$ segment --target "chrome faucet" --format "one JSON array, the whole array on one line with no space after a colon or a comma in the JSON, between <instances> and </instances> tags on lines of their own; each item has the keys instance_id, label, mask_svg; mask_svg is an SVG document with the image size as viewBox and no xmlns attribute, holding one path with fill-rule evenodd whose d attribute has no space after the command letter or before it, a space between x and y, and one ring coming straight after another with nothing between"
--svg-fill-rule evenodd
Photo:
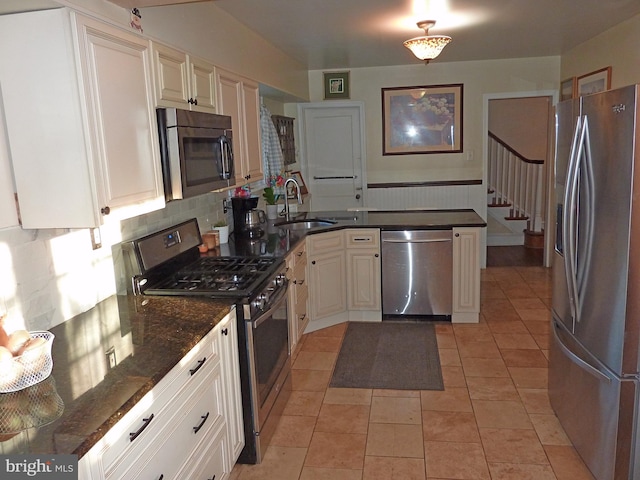
<instances>
[{"instance_id":1,"label":"chrome faucet","mask_svg":"<svg viewBox=\"0 0 640 480\"><path fill-rule=\"evenodd\" d=\"M290 221L289 201L288 196L287 189L289 182L293 182L296 188L297 196L297 201L300 206L303 203L302 200L300 187L298 183L295 178L291 177L285 181L284 188L285 196L284 194L285 200L285 217L286 221Z\"/></svg>"}]
</instances>

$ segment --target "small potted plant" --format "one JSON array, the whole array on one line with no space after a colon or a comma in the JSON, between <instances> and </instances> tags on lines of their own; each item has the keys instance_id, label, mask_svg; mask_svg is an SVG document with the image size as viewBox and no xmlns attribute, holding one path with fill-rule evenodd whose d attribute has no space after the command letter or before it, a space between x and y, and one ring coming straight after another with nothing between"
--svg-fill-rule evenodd
<instances>
[{"instance_id":1,"label":"small potted plant","mask_svg":"<svg viewBox=\"0 0 640 480\"><path fill-rule=\"evenodd\" d=\"M219 231L219 236L220 244L228 243L229 231L229 227L227 221L224 219L218 221L213 225L212 229Z\"/></svg>"},{"instance_id":2,"label":"small potted plant","mask_svg":"<svg viewBox=\"0 0 640 480\"><path fill-rule=\"evenodd\" d=\"M280 195L275 194L273 187L266 187L263 191L263 197L266 203L267 218L272 219L276 219L278 216L278 207L277 202Z\"/></svg>"}]
</instances>

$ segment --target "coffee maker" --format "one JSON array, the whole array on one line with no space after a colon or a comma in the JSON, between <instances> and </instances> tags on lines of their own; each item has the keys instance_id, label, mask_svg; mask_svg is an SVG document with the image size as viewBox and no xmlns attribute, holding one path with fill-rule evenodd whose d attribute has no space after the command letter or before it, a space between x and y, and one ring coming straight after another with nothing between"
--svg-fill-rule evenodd
<instances>
[{"instance_id":1,"label":"coffee maker","mask_svg":"<svg viewBox=\"0 0 640 480\"><path fill-rule=\"evenodd\" d=\"M234 233L237 238L254 238L262 236L263 232L262 225L266 221L263 210L256 210L259 199L258 197L251 197L241 198L231 197L234 225Z\"/></svg>"}]
</instances>

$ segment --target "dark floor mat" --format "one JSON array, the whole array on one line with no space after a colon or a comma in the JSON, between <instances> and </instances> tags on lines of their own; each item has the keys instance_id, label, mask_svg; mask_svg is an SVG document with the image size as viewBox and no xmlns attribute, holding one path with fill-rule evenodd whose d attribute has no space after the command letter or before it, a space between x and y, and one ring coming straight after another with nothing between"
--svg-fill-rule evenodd
<instances>
[{"instance_id":1,"label":"dark floor mat","mask_svg":"<svg viewBox=\"0 0 640 480\"><path fill-rule=\"evenodd\" d=\"M392 389L407 390L444 390L434 325L430 323L402 322L382 322L350 322L347 328L330 384L331 387Z\"/></svg>"}]
</instances>

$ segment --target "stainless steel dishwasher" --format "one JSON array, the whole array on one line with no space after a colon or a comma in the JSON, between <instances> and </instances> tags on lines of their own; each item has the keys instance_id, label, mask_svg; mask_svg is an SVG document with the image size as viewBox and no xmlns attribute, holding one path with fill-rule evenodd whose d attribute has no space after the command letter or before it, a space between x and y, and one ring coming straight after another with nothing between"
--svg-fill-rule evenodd
<instances>
[{"instance_id":1,"label":"stainless steel dishwasher","mask_svg":"<svg viewBox=\"0 0 640 480\"><path fill-rule=\"evenodd\" d=\"M400 316L452 316L452 230L405 230L403 231L381 231L382 289L382 306L383 318L389 319Z\"/></svg>"}]
</instances>

